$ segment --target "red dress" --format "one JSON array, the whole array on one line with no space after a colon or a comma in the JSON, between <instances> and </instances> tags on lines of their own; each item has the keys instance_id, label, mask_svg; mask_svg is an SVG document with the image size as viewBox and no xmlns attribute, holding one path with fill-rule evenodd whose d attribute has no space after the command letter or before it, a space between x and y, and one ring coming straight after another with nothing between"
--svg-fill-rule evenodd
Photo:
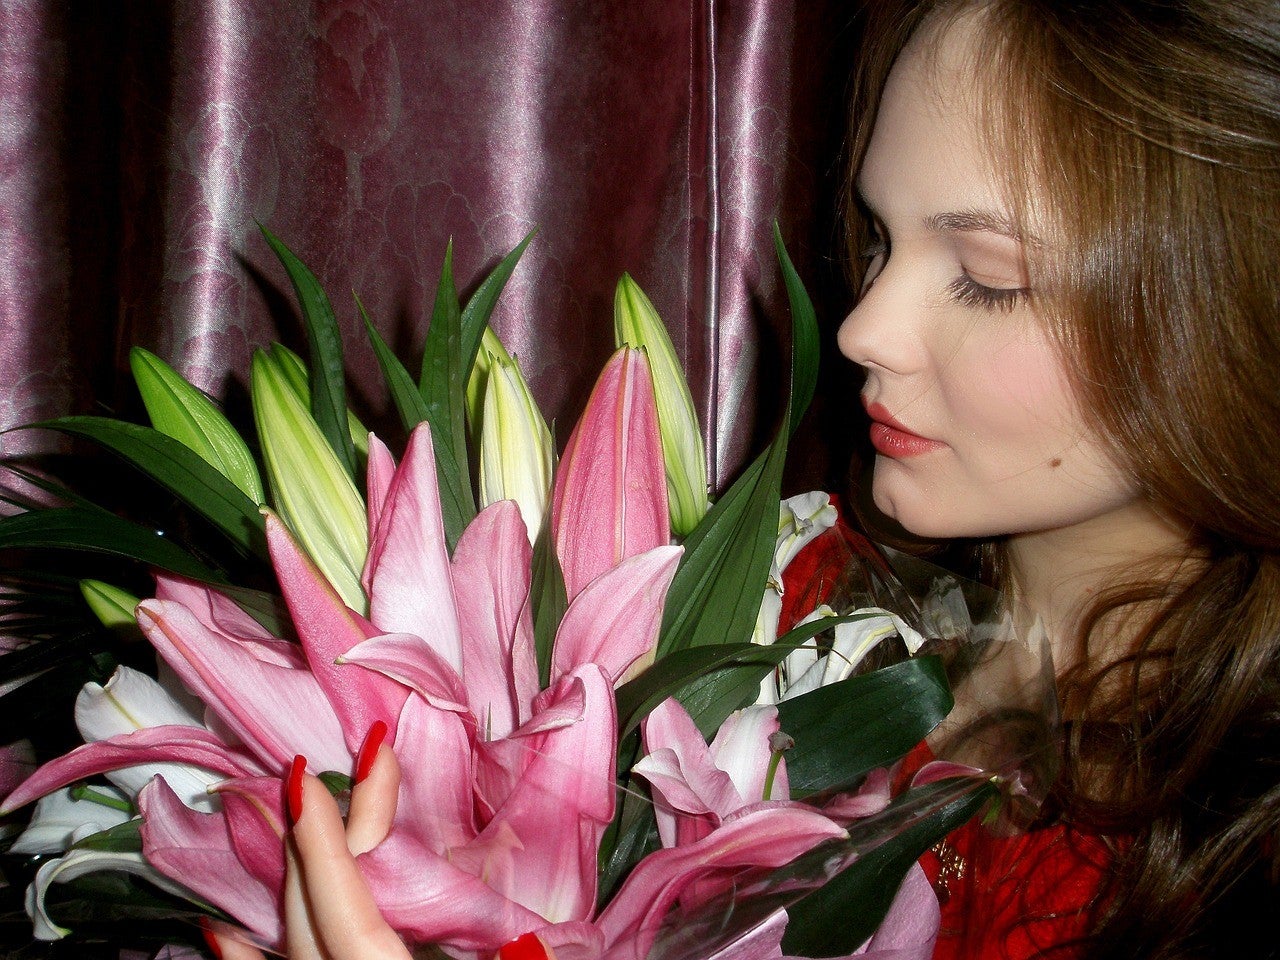
<instances>
[{"instance_id":1,"label":"red dress","mask_svg":"<svg viewBox=\"0 0 1280 960\"><path fill-rule=\"evenodd\" d=\"M1090 928L1091 907L1098 898L1114 856L1103 838L1061 825L1051 825L1010 837L1000 837L972 821L922 857L921 862L943 904L941 925L934 960L1029 960L1040 957L1070 960L1083 956L1081 941ZM875 574L881 563L862 537L840 520L835 527L818 537L796 556L785 572L781 626L790 626L827 598L855 556ZM915 770L932 756L923 743L903 765Z\"/></svg>"}]
</instances>

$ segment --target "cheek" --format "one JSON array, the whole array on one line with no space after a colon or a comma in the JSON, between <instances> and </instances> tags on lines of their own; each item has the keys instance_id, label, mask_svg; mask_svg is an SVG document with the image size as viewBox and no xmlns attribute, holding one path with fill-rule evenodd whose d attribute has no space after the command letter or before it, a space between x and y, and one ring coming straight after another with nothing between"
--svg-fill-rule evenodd
<instances>
[{"instance_id":1,"label":"cheek","mask_svg":"<svg viewBox=\"0 0 1280 960\"><path fill-rule=\"evenodd\" d=\"M1027 455L1049 454L1065 441L1078 439L1083 426L1063 368L1049 345L1036 337L979 341L972 337L963 351L962 374L948 377L949 404L957 429L985 445L1002 441L1017 442Z\"/></svg>"}]
</instances>

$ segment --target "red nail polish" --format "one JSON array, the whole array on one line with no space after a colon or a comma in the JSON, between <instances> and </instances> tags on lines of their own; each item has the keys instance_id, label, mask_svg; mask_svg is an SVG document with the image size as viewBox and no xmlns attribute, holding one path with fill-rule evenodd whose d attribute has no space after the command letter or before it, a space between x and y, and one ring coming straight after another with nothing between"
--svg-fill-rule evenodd
<instances>
[{"instance_id":1,"label":"red nail polish","mask_svg":"<svg viewBox=\"0 0 1280 960\"><path fill-rule=\"evenodd\" d=\"M286 804L291 827L295 825L302 815L303 794L303 777L305 773L307 764L306 758L301 755L296 755L290 767L286 784Z\"/></svg>"},{"instance_id":2,"label":"red nail polish","mask_svg":"<svg viewBox=\"0 0 1280 960\"><path fill-rule=\"evenodd\" d=\"M540 939L534 933L530 932L519 937L500 948L497 960L548 960L548 954Z\"/></svg>"},{"instance_id":3,"label":"red nail polish","mask_svg":"<svg viewBox=\"0 0 1280 960\"><path fill-rule=\"evenodd\" d=\"M364 781L368 776L376 759L380 748L385 739L388 732L388 725L381 719L372 724L361 747L357 757L354 781L357 785Z\"/></svg>"},{"instance_id":4,"label":"red nail polish","mask_svg":"<svg viewBox=\"0 0 1280 960\"><path fill-rule=\"evenodd\" d=\"M212 930L210 922L207 918L200 918L200 924L201 930L207 945L216 960L222 960L223 954L222 949Z\"/></svg>"}]
</instances>

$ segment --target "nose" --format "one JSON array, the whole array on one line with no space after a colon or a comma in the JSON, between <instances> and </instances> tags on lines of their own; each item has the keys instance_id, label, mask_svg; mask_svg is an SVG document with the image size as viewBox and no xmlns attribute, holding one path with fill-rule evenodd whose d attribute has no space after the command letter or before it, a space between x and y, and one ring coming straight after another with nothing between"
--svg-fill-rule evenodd
<instances>
[{"instance_id":1,"label":"nose","mask_svg":"<svg viewBox=\"0 0 1280 960\"><path fill-rule=\"evenodd\" d=\"M866 290L840 327L837 338L839 348L846 357L867 369L876 368L902 374L917 372L923 363L923 353L914 330L914 321L922 309L921 303L911 301L908 288L895 284L891 276L881 275Z\"/></svg>"}]
</instances>

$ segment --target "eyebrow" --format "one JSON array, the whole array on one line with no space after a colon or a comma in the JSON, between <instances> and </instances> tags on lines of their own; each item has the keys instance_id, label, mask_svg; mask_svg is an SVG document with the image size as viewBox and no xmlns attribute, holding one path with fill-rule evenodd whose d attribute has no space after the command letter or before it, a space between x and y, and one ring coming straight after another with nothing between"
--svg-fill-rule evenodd
<instances>
[{"instance_id":1,"label":"eyebrow","mask_svg":"<svg viewBox=\"0 0 1280 960\"><path fill-rule=\"evenodd\" d=\"M935 214L925 219L926 228L940 232L991 232L1021 242L1025 239L1009 218L995 212L972 209Z\"/></svg>"}]
</instances>

